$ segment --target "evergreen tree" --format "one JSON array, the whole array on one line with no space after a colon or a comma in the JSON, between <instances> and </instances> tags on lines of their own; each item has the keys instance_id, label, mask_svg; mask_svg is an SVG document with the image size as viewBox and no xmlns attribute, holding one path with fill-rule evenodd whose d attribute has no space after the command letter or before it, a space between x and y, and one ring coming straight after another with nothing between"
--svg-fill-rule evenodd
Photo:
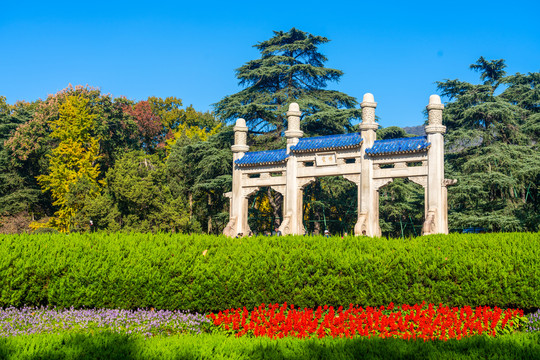
<instances>
[{"instance_id":1,"label":"evergreen tree","mask_svg":"<svg viewBox=\"0 0 540 360\"><path fill-rule=\"evenodd\" d=\"M226 121L231 122L244 117L252 134L265 134L275 141L286 128L286 112L290 103L298 102L303 113L302 128L308 135L325 135L342 133L353 130L350 121L360 116L360 111L354 106L358 104L355 98L340 92L326 89L329 82L338 82L342 75L342 71L324 67L327 58L319 52L318 47L328 42L328 38L313 35L294 28L287 32L276 31L271 39L259 43L254 46L261 54L260 58L249 62L237 69L236 74L240 85L245 87L242 91L226 97L215 105L216 115Z\"/></svg>"},{"instance_id":2,"label":"evergreen tree","mask_svg":"<svg viewBox=\"0 0 540 360\"><path fill-rule=\"evenodd\" d=\"M35 178L36 170L39 166L18 161L12 155L9 149L4 145L13 135L18 127L29 122L32 118L36 104L32 104L24 102L19 102L14 105L7 104L5 97L0 97L0 215L7 215L12 216L24 212L26 216L39 208L46 207L46 197L42 195L38 184Z\"/></svg>"},{"instance_id":3,"label":"evergreen tree","mask_svg":"<svg viewBox=\"0 0 540 360\"><path fill-rule=\"evenodd\" d=\"M189 138L185 136L173 145L166 164L169 178L168 183L174 195L187 198L189 206L189 214L192 222L201 224L203 230L209 233L221 233L228 221L228 199L224 197L224 193L231 190L232 176L232 153L230 149L234 133L230 126L215 134L208 136L206 142L198 137Z\"/></svg>"},{"instance_id":4,"label":"evergreen tree","mask_svg":"<svg viewBox=\"0 0 540 360\"><path fill-rule=\"evenodd\" d=\"M96 229L105 229L111 231L123 230L128 231L153 232L162 231L185 232L194 230L189 218L185 199L182 195L174 194L168 181L167 168L156 154L147 154L141 150L125 153L107 173L105 179L105 186L101 194L91 201L86 201L81 215L82 219L91 219Z\"/></svg>"},{"instance_id":5,"label":"evergreen tree","mask_svg":"<svg viewBox=\"0 0 540 360\"><path fill-rule=\"evenodd\" d=\"M438 83L439 90L452 101L445 106L444 119L448 132L446 138L447 156L447 177L459 179L457 185L449 188L449 228L481 227L495 231L514 231L523 230L538 231L540 224L540 198L539 194L540 174L540 154L538 142L540 111L540 73L518 74L506 76L504 60L487 60L482 57L470 68L480 72L481 84L471 84L457 80L448 80ZM502 93L495 95L502 89Z\"/></svg>"}]
</instances>

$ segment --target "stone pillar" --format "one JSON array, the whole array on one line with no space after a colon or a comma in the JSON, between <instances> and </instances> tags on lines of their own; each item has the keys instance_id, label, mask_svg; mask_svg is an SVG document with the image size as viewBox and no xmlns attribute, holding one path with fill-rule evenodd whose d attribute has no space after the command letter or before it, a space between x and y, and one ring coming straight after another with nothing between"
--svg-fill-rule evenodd
<instances>
[{"instance_id":1,"label":"stone pillar","mask_svg":"<svg viewBox=\"0 0 540 360\"><path fill-rule=\"evenodd\" d=\"M448 234L446 194L445 192L444 173L444 142L443 135L445 132L446 128L442 123L442 112L444 108L439 95L431 95L429 101L427 108L428 112L428 125L424 128L427 135L428 141L431 145L428 151L428 169L426 195L427 207L427 211L422 233L426 235L439 233Z\"/></svg>"},{"instance_id":2,"label":"stone pillar","mask_svg":"<svg viewBox=\"0 0 540 360\"><path fill-rule=\"evenodd\" d=\"M355 235L380 236L381 234L380 227L378 221L378 212L379 206L377 189L375 189L373 182L373 161L365 152L366 149L372 147L376 138L376 132L378 125L375 121L375 109L377 105L372 94L366 93L361 104L362 112L362 121L359 126L363 142L361 150L361 179L359 183L358 194L358 219L355 228Z\"/></svg>"},{"instance_id":3,"label":"stone pillar","mask_svg":"<svg viewBox=\"0 0 540 360\"><path fill-rule=\"evenodd\" d=\"M234 144L231 148L233 153L233 168L232 191L230 205L230 218L229 222L225 228L223 233L228 236L234 237L241 233L246 236L248 231L247 222L247 212L246 199L243 193L242 186L242 171L235 163L235 161L243 157L245 153L249 150L249 146L247 146L247 135L248 129L244 119L238 119L234 128Z\"/></svg>"},{"instance_id":4,"label":"stone pillar","mask_svg":"<svg viewBox=\"0 0 540 360\"><path fill-rule=\"evenodd\" d=\"M280 230L283 235L292 234L303 234L304 230L302 220L303 211L302 200L302 190L299 186L298 179L298 165L297 158L291 152L290 148L298 143L299 139L304 134L300 129L300 118L301 114L298 103L291 103L287 112L288 128L284 135L287 139L287 153L289 157L287 161L286 174L286 190L284 196L284 220L280 226Z\"/></svg>"}]
</instances>

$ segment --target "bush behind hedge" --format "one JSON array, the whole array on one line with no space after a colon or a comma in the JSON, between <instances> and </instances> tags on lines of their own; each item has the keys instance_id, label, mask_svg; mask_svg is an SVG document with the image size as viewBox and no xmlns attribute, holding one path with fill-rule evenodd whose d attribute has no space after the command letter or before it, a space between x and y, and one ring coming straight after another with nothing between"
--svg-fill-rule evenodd
<instances>
[{"instance_id":1,"label":"bush behind hedge","mask_svg":"<svg viewBox=\"0 0 540 360\"><path fill-rule=\"evenodd\" d=\"M452 306L488 306L534 308L540 307L540 237L537 233L462 234L417 237L412 239L334 238L290 236L234 239L218 236L167 234L72 234L8 235L0 236L0 306L49 305L67 307L182 309L196 311L214 311L245 306L251 308L262 303L292 303L303 308L327 304L337 306L352 303L367 306L386 305L391 302L412 304L421 302L442 303Z\"/></svg>"}]
</instances>

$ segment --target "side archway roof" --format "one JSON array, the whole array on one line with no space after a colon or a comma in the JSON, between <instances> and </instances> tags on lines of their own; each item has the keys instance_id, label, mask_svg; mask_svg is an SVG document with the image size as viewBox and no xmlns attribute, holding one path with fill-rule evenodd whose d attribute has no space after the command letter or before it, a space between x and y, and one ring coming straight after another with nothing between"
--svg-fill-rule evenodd
<instances>
[{"instance_id":1,"label":"side archway roof","mask_svg":"<svg viewBox=\"0 0 540 360\"><path fill-rule=\"evenodd\" d=\"M371 148L366 149L366 153L371 156L376 155L395 154L410 153L426 151L428 150L431 144L427 141L427 137L423 136L418 137L404 138L389 139L383 140L376 140Z\"/></svg>"},{"instance_id":2,"label":"side archway roof","mask_svg":"<svg viewBox=\"0 0 540 360\"><path fill-rule=\"evenodd\" d=\"M246 152L243 157L234 162L239 166L267 165L285 162L289 155L286 154L286 149L280 149L278 150L273 150L250 152Z\"/></svg>"}]
</instances>

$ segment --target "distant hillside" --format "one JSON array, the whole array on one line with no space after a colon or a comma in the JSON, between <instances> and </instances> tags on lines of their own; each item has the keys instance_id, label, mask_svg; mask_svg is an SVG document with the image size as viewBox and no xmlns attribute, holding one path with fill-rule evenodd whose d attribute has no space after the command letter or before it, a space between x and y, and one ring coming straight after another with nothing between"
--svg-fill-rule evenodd
<instances>
[{"instance_id":1,"label":"distant hillside","mask_svg":"<svg viewBox=\"0 0 540 360\"><path fill-rule=\"evenodd\" d=\"M417 125L419 126L407 127L403 127L403 130L408 134L418 136L425 136L426 134L423 125Z\"/></svg>"}]
</instances>

